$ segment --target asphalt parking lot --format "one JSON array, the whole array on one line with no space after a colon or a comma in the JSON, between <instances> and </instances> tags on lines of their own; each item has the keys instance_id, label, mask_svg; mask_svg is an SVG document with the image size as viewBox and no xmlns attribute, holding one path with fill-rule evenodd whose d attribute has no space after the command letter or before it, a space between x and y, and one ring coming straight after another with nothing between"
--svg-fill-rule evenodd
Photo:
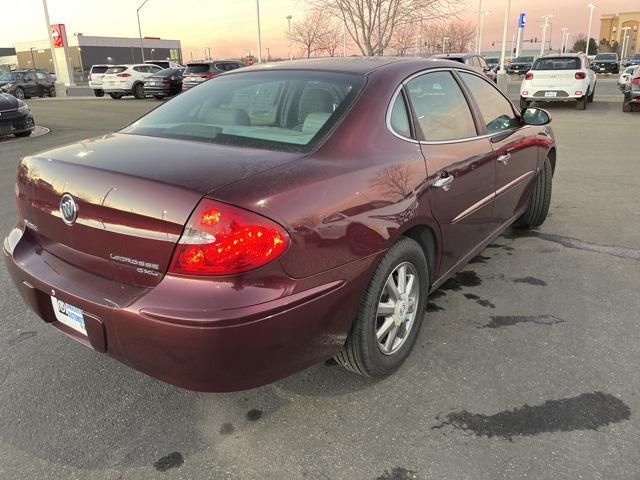
<instances>
[{"instance_id":1,"label":"asphalt parking lot","mask_svg":"<svg viewBox=\"0 0 640 480\"><path fill-rule=\"evenodd\" d=\"M354 479L358 480L459 479L640 479L638 435L640 428L640 337L638 285L640 281L640 207L638 192L640 158L630 148L640 129L640 114L622 114L620 101L597 101L581 112L570 105L549 105L558 144L558 159L550 217L537 232L508 231L433 296L416 347L406 364L392 377L379 381L357 377L327 362L269 386L233 394L203 394L182 390L140 374L59 334L26 309L1 265L0 271L0 479ZM13 181L18 158L48 148L116 130L160 103L155 100L45 100L30 101L37 123L52 129L48 135L0 143L0 231L6 232L16 220Z\"/></svg>"}]
</instances>

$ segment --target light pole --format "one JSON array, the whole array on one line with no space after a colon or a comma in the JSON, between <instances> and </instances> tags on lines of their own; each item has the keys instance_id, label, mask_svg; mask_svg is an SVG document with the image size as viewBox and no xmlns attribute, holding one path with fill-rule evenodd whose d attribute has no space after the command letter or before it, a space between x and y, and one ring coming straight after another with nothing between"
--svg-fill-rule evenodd
<instances>
[{"instance_id":1,"label":"light pole","mask_svg":"<svg viewBox=\"0 0 640 480\"><path fill-rule=\"evenodd\" d=\"M553 14L546 14L548 15L543 15L542 17L545 21L543 27L543 33L541 46L540 53L541 57L544 53L546 44L546 39L547 29L549 24L548 20L553 17Z\"/></svg>"},{"instance_id":2,"label":"light pole","mask_svg":"<svg viewBox=\"0 0 640 480\"><path fill-rule=\"evenodd\" d=\"M33 51L34 48L32 47L30 47L30 51L32 60L32 64L34 69L37 68L36 65L34 56Z\"/></svg>"},{"instance_id":3,"label":"light pole","mask_svg":"<svg viewBox=\"0 0 640 480\"><path fill-rule=\"evenodd\" d=\"M258 54L258 63L262 63L262 56L261 37L260 16L260 11L259 0L256 0L257 25L257 32Z\"/></svg>"},{"instance_id":4,"label":"light pole","mask_svg":"<svg viewBox=\"0 0 640 480\"><path fill-rule=\"evenodd\" d=\"M481 53L482 37L483 31L484 17L487 15L491 14L491 10L487 10L483 12L481 12L481 16L479 24L478 46L477 51L478 55L482 54Z\"/></svg>"},{"instance_id":5,"label":"light pole","mask_svg":"<svg viewBox=\"0 0 640 480\"><path fill-rule=\"evenodd\" d=\"M621 69L623 65L622 66L623 61L626 56L626 52L628 48L628 35L627 31L631 29L631 27L627 26L628 27L623 27L619 29L624 32L623 40L622 43L621 47L620 64Z\"/></svg>"},{"instance_id":6,"label":"light pole","mask_svg":"<svg viewBox=\"0 0 640 480\"><path fill-rule=\"evenodd\" d=\"M210 61L211 59L211 51L210 47L206 47L205 51L206 59Z\"/></svg>"},{"instance_id":7,"label":"light pole","mask_svg":"<svg viewBox=\"0 0 640 480\"><path fill-rule=\"evenodd\" d=\"M568 35L568 29L567 27L563 27L562 29L561 27L562 35L561 48L560 53L565 53L566 47L566 42Z\"/></svg>"},{"instance_id":8,"label":"light pole","mask_svg":"<svg viewBox=\"0 0 640 480\"><path fill-rule=\"evenodd\" d=\"M479 0L477 21L476 38L476 52L479 56L481 52L481 42L482 18L483 14L482 9L482 0Z\"/></svg>"},{"instance_id":9,"label":"light pole","mask_svg":"<svg viewBox=\"0 0 640 480\"><path fill-rule=\"evenodd\" d=\"M586 53L587 57L589 55L590 39L593 15L594 10L597 6L589 2L588 7L590 10L589 19L588 32L586 42Z\"/></svg>"},{"instance_id":10,"label":"light pole","mask_svg":"<svg viewBox=\"0 0 640 480\"><path fill-rule=\"evenodd\" d=\"M506 49L508 26L510 12L511 0L507 0L507 7L505 13L502 40L502 45L500 61L500 67L499 72L502 76L502 80L504 83L507 79L504 68L505 60Z\"/></svg>"},{"instance_id":11,"label":"light pole","mask_svg":"<svg viewBox=\"0 0 640 480\"><path fill-rule=\"evenodd\" d=\"M84 70L83 66L82 57L81 53L82 49L79 45L77 50L78 52L78 57L80 69L81 81L84 82Z\"/></svg>"},{"instance_id":12,"label":"light pole","mask_svg":"<svg viewBox=\"0 0 640 480\"><path fill-rule=\"evenodd\" d=\"M445 52L445 45L446 43L449 39L449 37L443 37L442 50L443 55Z\"/></svg>"},{"instance_id":13,"label":"light pole","mask_svg":"<svg viewBox=\"0 0 640 480\"><path fill-rule=\"evenodd\" d=\"M144 5L148 2L148 0L144 0L142 4L138 7L136 12L139 31L139 35L140 45L142 57L142 63L144 63L145 59L143 43L143 39L141 30L140 17L139 15L140 11Z\"/></svg>"},{"instance_id":14,"label":"light pole","mask_svg":"<svg viewBox=\"0 0 640 480\"><path fill-rule=\"evenodd\" d=\"M291 25L292 15L288 15L286 18L288 22L288 52L289 60L292 60L292 53L291 44L292 40L291 37Z\"/></svg>"}]
</instances>

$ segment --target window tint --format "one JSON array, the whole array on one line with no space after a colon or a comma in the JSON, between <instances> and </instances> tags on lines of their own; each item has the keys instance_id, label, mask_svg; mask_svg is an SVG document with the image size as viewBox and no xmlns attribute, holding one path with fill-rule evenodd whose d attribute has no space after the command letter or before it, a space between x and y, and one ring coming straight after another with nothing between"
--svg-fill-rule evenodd
<instances>
[{"instance_id":1,"label":"window tint","mask_svg":"<svg viewBox=\"0 0 640 480\"><path fill-rule=\"evenodd\" d=\"M108 67L104 66L92 66L90 72L92 73L96 73L101 74L99 73L104 73L107 71Z\"/></svg>"},{"instance_id":2,"label":"window tint","mask_svg":"<svg viewBox=\"0 0 640 480\"><path fill-rule=\"evenodd\" d=\"M125 71L129 67L125 66L113 66L115 67L111 67L104 73L107 74L117 74Z\"/></svg>"},{"instance_id":3,"label":"window tint","mask_svg":"<svg viewBox=\"0 0 640 480\"><path fill-rule=\"evenodd\" d=\"M28 73L24 76L24 80L27 81L35 81L35 77L33 73Z\"/></svg>"},{"instance_id":4,"label":"window tint","mask_svg":"<svg viewBox=\"0 0 640 480\"><path fill-rule=\"evenodd\" d=\"M547 57L536 60L531 70L577 70L581 68L581 61L579 57Z\"/></svg>"},{"instance_id":5,"label":"window tint","mask_svg":"<svg viewBox=\"0 0 640 480\"><path fill-rule=\"evenodd\" d=\"M185 74L198 74L207 73L209 70L209 64L201 63L191 63L193 64L188 64L188 65L185 71Z\"/></svg>"},{"instance_id":6,"label":"window tint","mask_svg":"<svg viewBox=\"0 0 640 480\"><path fill-rule=\"evenodd\" d=\"M422 134L427 141L444 141L475 137L477 133L471 112L462 91L450 72L441 71L422 75L410 81L407 85L408 94L414 110Z\"/></svg>"},{"instance_id":7,"label":"window tint","mask_svg":"<svg viewBox=\"0 0 640 480\"><path fill-rule=\"evenodd\" d=\"M403 96L400 92L397 96L391 111L390 118L390 124L392 129L397 133L407 138L412 138L408 111Z\"/></svg>"},{"instance_id":8,"label":"window tint","mask_svg":"<svg viewBox=\"0 0 640 480\"><path fill-rule=\"evenodd\" d=\"M307 151L319 139L325 135L356 98L365 81L363 76L337 73L321 72L272 71L243 73L217 77L183 93L176 100L162 105L123 130L124 133L173 138L181 138L228 145L290 151Z\"/></svg>"},{"instance_id":9,"label":"window tint","mask_svg":"<svg viewBox=\"0 0 640 480\"><path fill-rule=\"evenodd\" d=\"M477 104L483 118L486 123L487 133L494 133L519 127L520 123L514 112L510 102L504 98L498 90L488 82L476 75L460 72L461 76L471 92Z\"/></svg>"},{"instance_id":10,"label":"window tint","mask_svg":"<svg viewBox=\"0 0 640 480\"><path fill-rule=\"evenodd\" d=\"M12 81L19 80L22 78L22 74L11 72L7 72L1 75L0 76L0 81Z\"/></svg>"},{"instance_id":11,"label":"window tint","mask_svg":"<svg viewBox=\"0 0 640 480\"><path fill-rule=\"evenodd\" d=\"M41 72L36 72L36 75L37 79L41 80L45 80L49 78L49 75L46 74Z\"/></svg>"}]
</instances>

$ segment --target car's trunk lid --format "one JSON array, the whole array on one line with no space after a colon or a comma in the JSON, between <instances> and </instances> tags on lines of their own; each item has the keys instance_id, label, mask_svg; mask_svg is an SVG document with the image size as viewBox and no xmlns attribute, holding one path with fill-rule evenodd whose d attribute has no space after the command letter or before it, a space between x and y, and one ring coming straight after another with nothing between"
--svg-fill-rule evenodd
<instances>
[{"instance_id":1,"label":"car's trunk lid","mask_svg":"<svg viewBox=\"0 0 640 480\"><path fill-rule=\"evenodd\" d=\"M529 70L533 74L532 85L538 87L545 87L549 88L569 86L573 85L575 82L575 74L580 70L575 70L559 71L555 70L551 71L537 70Z\"/></svg>"},{"instance_id":2,"label":"car's trunk lid","mask_svg":"<svg viewBox=\"0 0 640 480\"><path fill-rule=\"evenodd\" d=\"M19 167L16 188L20 213L41 247L75 266L121 282L142 286L155 286L165 274L176 244L191 213L204 194L223 186L297 158L300 154L285 153L131 135L117 134L98 139L82 142L24 159ZM77 219L70 226L64 222L60 206L63 194L69 194L77 205Z\"/></svg>"}]
</instances>

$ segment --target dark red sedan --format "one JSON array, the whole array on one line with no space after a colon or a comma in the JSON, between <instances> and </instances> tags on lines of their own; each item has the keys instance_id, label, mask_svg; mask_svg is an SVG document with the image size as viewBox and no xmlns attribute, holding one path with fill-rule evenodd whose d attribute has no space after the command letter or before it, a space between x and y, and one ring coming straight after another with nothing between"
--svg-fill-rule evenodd
<instances>
[{"instance_id":1,"label":"dark red sedan","mask_svg":"<svg viewBox=\"0 0 640 480\"><path fill-rule=\"evenodd\" d=\"M486 77L456 62L377 58L299 61L253 67L223 74L160 106L122 131L24 158L18 169L16 188L19 222L4 240L4 258L21 295L43 320L80 342L152 376L189 389L215 391L244 389L271 382L331 357L356 374L386 376L398 368L413 349L430 294L512 223L535 228L547 217L556 152L547 112L532 107L521 113Z\"/></svg>"}]
</instances>

